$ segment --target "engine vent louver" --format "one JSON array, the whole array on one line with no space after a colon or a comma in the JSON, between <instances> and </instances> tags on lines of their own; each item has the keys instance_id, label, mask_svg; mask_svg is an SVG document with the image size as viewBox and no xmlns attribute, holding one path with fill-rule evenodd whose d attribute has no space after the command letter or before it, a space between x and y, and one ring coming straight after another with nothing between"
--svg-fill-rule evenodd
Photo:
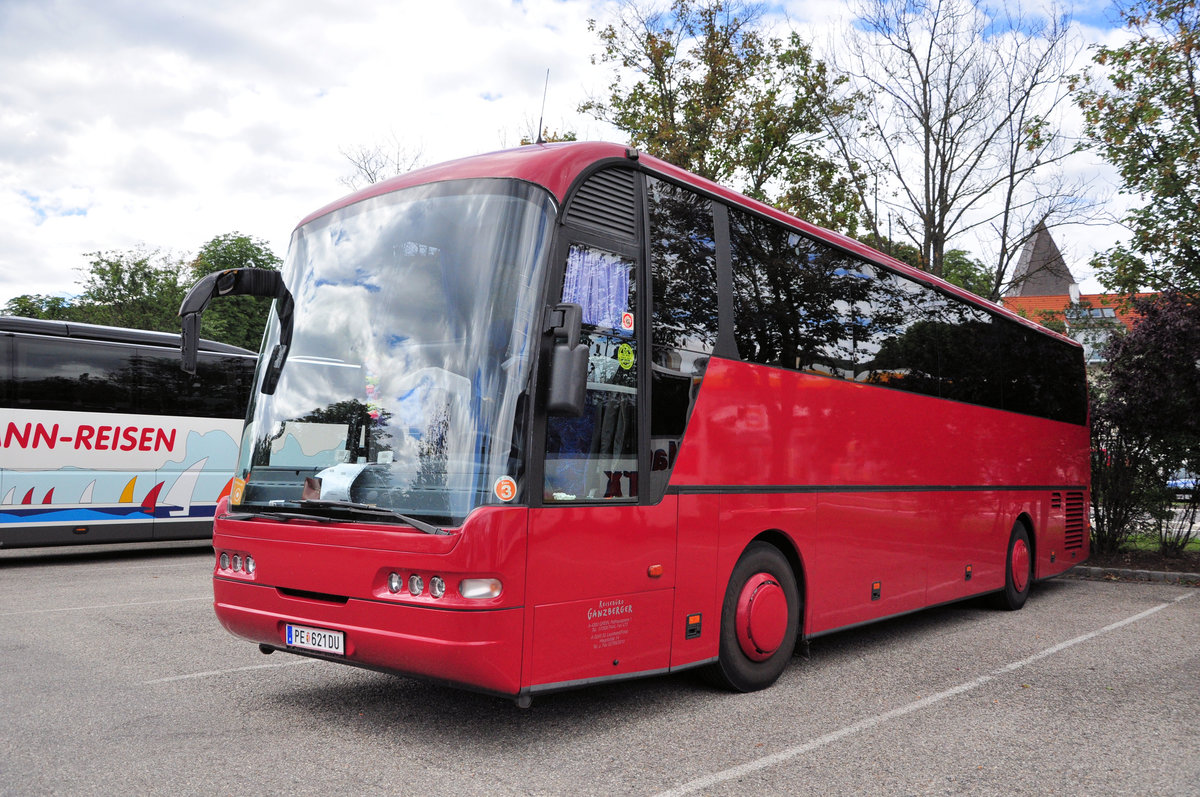
<instances>
[{"instance_id":1,"label":"engine vent louver","mask_svg":"<svg viewBox=\"0 0 1200 797\"><path fill-rule=\"evenodd\" d=\"M1080 492L1071 492L1066 494L1066 522L1064 544L1066 550L1082 549L1086 528L1084 493Z\"/></svg>"},{"instance_id":2,"label":"engine vent louver","mask_svg":"<svg viewBox=\"0 0 1200 797\"><path fill-rule=\"evenodd\" d=\"M608 169L599 172L587 180L573 196L565 216L566 224L592 229L628 241L636 240L636 196L634 172L624 169Z\"/></svg>"}]
</instances>

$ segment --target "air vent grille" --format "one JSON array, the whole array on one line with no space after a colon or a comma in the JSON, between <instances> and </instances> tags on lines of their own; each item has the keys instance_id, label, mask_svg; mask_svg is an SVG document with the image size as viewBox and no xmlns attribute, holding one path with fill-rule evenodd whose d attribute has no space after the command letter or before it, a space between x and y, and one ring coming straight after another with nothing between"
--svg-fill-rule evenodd
<instances>
[{"instance_id":1,"label":"air vent grille","mask_svg":"<svg viewBox=\"0 0 1200 797\"><path fill-rule=\"evenodd\" d=\"M636 239L636 196L634 172L624 169L608 169L599 172L585 182L572 198L565 217L567 224L596 230L630 242Z\"/></svg>"},{"instance_id":2,"label":"air vent grille","mask_svg":"<svg viewBox=\"0 0 1200 797\"><path fill-rule=\"evenodd\" d=\"M1083 492L1071 492L1066 494L1066 526L1064 544L1065 550L1073 550L1082 548L1086 531L1085 502Z\"/></svg>"}]
</instances>

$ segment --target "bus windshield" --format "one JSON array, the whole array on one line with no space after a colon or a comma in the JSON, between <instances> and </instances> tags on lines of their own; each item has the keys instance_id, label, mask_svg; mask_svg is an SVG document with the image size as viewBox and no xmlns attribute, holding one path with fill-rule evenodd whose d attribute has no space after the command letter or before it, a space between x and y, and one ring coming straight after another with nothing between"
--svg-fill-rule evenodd
<instances>
[{"instance_id":1,"label":"bus windshield","mask_svg":"<svg viewBox=\"0 0 1200 797\"><path fill-rule=\"evenodd\" d=\"M274 394L255 393L243 438L237 475L246 482L238 504L242 510L287 512L306 499L309 506L351 501L456 526L477 506L515 497L511 489L494 489L504 477L521 481L524 402L538 345L542 285L556 207L550 194L525 182L491 179L446 182L410 188L367 199L322 216L296 229L283 272L295 301L293 342ZM280 337L274 314L262 349L270 353Z\"/></svg>"}]
</instances>

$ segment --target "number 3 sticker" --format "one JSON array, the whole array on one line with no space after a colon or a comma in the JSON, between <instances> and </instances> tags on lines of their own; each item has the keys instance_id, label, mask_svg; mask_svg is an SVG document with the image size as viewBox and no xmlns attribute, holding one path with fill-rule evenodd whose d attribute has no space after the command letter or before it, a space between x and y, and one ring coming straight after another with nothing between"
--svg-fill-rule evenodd
<instances>
[{"instance_id":1,"label":"number 3 sticker","mask_svg":"<svg viewBox=\"0 0 1200 797\"><path fill-rule=\"evenodd\" d=\"M497 498L503 502L510 502L516 497L517 487L515 480L509 476L502 476L494 483L494 492Z\"/></svg>"}]
</instances>

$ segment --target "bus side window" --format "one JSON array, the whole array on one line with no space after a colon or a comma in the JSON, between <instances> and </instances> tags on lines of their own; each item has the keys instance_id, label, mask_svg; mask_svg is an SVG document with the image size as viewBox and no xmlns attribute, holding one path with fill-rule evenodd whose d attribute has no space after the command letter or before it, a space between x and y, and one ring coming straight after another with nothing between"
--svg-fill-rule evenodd
<instances>
[{"instance_id":1,"label":"bus side window","mask_svg":"<svg viewBox=\"0 0 1200 797\"><path fill-rule=\"evenodd\" d=\"M636 268L632 259L596 247L576 244L569 247L561 301L576 303L583 307L583 341L590 349L584 414L577 418L550 417L547 422L544 492L545 502L608 500L636 500L638 495L637 354L634 313Z\"/></svg>"}]
</instances>

